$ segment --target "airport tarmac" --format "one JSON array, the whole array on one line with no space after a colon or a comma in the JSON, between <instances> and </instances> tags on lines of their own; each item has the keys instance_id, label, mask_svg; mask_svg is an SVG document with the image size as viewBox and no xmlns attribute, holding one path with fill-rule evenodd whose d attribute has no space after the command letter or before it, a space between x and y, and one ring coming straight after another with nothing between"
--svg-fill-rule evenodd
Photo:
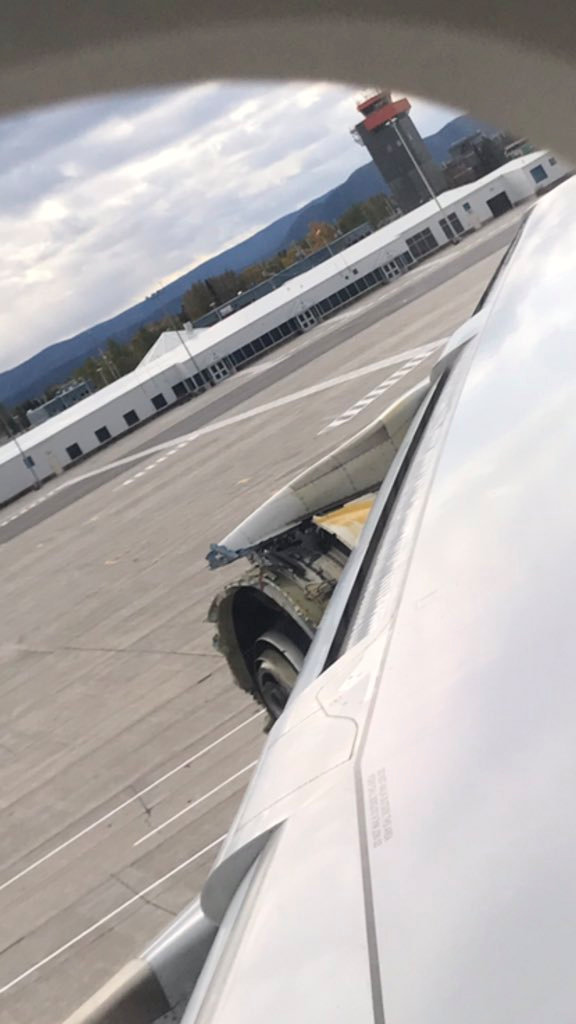
<instances>
[{"instance_id":1,"label":"airport tarmac","mask_svg":"<svg viewBox=\"0 0 576 1024\"><path fill-rule=\"evenodd\" d=\"M488 256L477 240L473 259L452 250L422 268L422 276L398 284L396 306L383 309L387 289L374 294L200 398L167 414L5 511L0 556L4 602L0 628L0 672L4 727L0 745L2 827L0 842L0 1021L20 1024L56 1024L164 928L197 893L229 825L263 743L264 715L231 684L227 668L213 649L206 611L214 594L242 570L237 564L212 574L205 564L206 549L294 474L356 432L407 386L426 373L443 339L470 314L502 255L506 224L498 248ZM414 290L403 302L402 284Z\"/></svg>"},{"instance_id":2,"label":"airport tarmac","mask_svg":"<svg viewBox=\"0 0 576 1024\"><path fill-rule=\"evenodd\" d=\"M45 484L38 493L32 492L0 510L0 545L92 490L123 470L126 465L170 449L172 441L182 442L183 438L231 412L239 405L257 396L274 383L285 381L289 376L325 354L333 354L340 346L442 284L496 252L502 252L514 236L526 211L526 206L513 210L491 224L461 240L457 246L446 248L405 276L373 292L315 328L298 341L294 339L247 367L212 391L167 412L73 466L56 480ZM395 339L386 332L386 350L389 354L402 351L402 338Z\"/></svg>"}]
</instances>

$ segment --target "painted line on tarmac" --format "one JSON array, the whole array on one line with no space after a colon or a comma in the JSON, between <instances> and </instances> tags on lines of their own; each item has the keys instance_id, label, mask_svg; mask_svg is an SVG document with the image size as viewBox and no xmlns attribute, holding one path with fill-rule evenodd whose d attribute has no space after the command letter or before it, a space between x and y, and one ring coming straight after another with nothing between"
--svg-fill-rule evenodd
<instances>
[{"instance_id":1,"label":"painted line on tarmac","mask_svg":"<svg viewBox=\"0 0 576 1024\"><path fill-rule=\"evenodd\" d=\"M375 388L365 396L359 400L320 430L316 436L320 436L332 430L344 425L354 418L396 384L419 363L407 364L391 376L383 381Z\"/></svg>"},{"instance_id":2,"label":"painted line on tarmac","mask_svg":"<svg viewBox=\"0 0 576 1024\"><path fill-rule=\"evenodd\" d=\"M0 994L4 994L46 965L54 960L87 937L91 935L125 910L196 861L222 843L227 836L222 835L165 874L125 901L96 922L82 931L55 950L0 987Z\"/></svg>"},{"instance_id":3,"label":"painted line on tarmac","mask_svg":"<svg viewBox=\"0 0 576 1024\"><path fill-rule=\"evenodd\" d=\"M132 846L137 847L148 841L171 824L217 793L244 774L254 768L258 761L254 760L203 795L177 812L155 828L134 842Z\"/></svg>"},{"instance_id":4,"label":"painted line on tarmac","mask_svg":"<svg viewBox=\"0 0 576 1024\"><path fill-rule=\"evenodd\" d=\"M158 444L111 462L66 481L0 523L0 528L7 526L16 519L34 509L39 503L83 482L122 467L138 463L151 456L157 455L165 459L174 455L185 447L188 443L201 437L273 411L282 407L350 382L361 377L400 363L413 356L420 355L425 358L433 353L440 343L435 342L399 353L336 377L323 381L304 389L206 425L197 430ZM128 479L123 481L115 490L119 490L145 475L146 470L139 470ZM159 465L160 458L154 463Z\"/></svg>"},{"instance_id":5,"label":"painted line on tarmac","mask_svg":"<svg viewBox=\"0 0 576 1024\"><path fill-rule=\"evenodd\" d=\"M0 522L0 528L4 527L28 512L32 510L64 489L68 484L61 484L60 486L53 488L49 491L40 495L37 499L21 508L14 514L8 518Z\"/></svg>"},{"instance_id":6,"label":"painted line on tarmac","mask_svg":"<svg viewBox=\"0 0 576 1024\"><path fill-rule=\"evenodd\" d=\"M246 726L261 717L265 712L262 710L257 712L195 754L187 758L145 787L134 794L54 848L8 879L0 885L0 892L13 884L104 823L132 804L140 800L143 796L162 783L193 763Z\"/></svg>"},{"instance_id":7,"label":"painted line on tarmac","mask_svg":"<svg viewBox=\"0 0 576 1024\"><path fill-rule=\"evenodd\" d=\"M358 378L375 372L380 369L405 361L407 356L415 358L420 362L432 354L442 342L438 341L388 358L316 384L309 387L227 418L215 422L187 435L183 435L182 442L177 448L182 448L189 442L203 436L275 410L284 406L352 381ZM142 472L136 473L113 489L118 490L142 476ZM99 469L97 473L105 472L111 468L122 465L127 460L119 460L117 464L112 463ZM139 453L141 458L157 449L150 449L145 453ZM165 454L172 455L178 450L174 448ZM173 439L170 444L175 444ZM135 457L129 457L130 461Z\"/></svg>"},{"instance_id":8,"label":"painted line on tarmac","mask_svg":"<svg viewBox=\"0 0 576 1024\"><path fill-rule=\"evenodd\" d=\"M144 467L140 472L136 472L133 476L122 481L119 487L113 488L116 490L131 485L135 480L140 478L160 464L164 463L168 458L176 454L178 450L185 448L189 441L183 441L177 445L177 447L170 450L155 460Z\"/></svg>"},{"instance_id":9,"label":"painted line on tarmac","mask_svg":"<svg viewBox=\"0 0 576 1024\"><path fill-rule=\"evenodd\" d=\"M347 423L358 415L404 377L415 369L428 356L425 354L411 358L391 376L385 379L372 390L320 430L317 436L322 435ZM445 338L437 344L441 345Z\"/></svg>"},{"instance_id":10,"label":"painted line on tarmac","mask_svg":"<svg viewBox=\"0 0 576 1024\"><path fill-rule=\"evenodd\" d=\"M211 423L194 431L128 455L63 483L58 490L69 487L116 468L127 466L148 456L174 454L176 450L175 445L182 441L191 441L205 434L220 430L247 419L264 414L279 407L342 384L404 361L419 353L431 354L438 343L431 343L414 349L395 354L382 360L364 366L343 375L323 381L302 390L250 409L244 412Z\"/></svg>"}]
</instances>

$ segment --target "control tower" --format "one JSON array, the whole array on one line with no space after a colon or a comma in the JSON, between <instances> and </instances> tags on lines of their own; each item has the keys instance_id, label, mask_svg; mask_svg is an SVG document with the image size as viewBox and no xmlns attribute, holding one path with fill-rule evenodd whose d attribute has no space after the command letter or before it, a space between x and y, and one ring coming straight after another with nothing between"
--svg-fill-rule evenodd
<instances>
[{"instance_id":1,"label":"control tower","mask_svg":"<svg viewBox=\"0 0 576 1024\"><path fill-rule=\"evenodd\" d=\"M444 173L434 160L409 115L411 105L407 98L392 100L390 93L380 92L358 102L357 109L364 119L353 128L353 134L359 143L364 144L390 189L393 197L403 211L407 212L427 202L435 195L446 189Z\"/></svg>"}]
</instances>

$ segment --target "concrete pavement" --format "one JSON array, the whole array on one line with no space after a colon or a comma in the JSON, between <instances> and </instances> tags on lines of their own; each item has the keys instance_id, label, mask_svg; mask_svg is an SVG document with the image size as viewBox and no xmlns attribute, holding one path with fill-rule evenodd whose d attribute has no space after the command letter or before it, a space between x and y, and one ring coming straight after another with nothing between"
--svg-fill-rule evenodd
<instances>
[{"instance_id":1,"label":"concrete pavement","mask_svg":"<svg viewBox=\"0 0 576 1024\"><path fill-rule=\"evenodd\" d=\"M218 539L298 470L351 435L379 411L377 401L344 421L341 415L401 367L406 377L387 392L386 402L429 366L431 346L468 316L500 257L494 254L367 325L379 306L346 310L340 342L330 344L330 332L302 339L302 361L281 372L282 362L252 376L259 388L247 394L238 380L154 422L137 438L143 452L133 462L111 466L134 453L135 434L74 471L79 482L61 492L60 505L14 532L0 550L3 596L0 626L0 676L4 726L0 744L0 800L4 825L0 838L0 1022L55 1024L136 953L195 896L217 851L217 841L229 825L262 744L262 719L257 708L230 684L227 669L213 650L206 612L214 593L240 572L237 564L210 574L203 559L210 542ZM82 492L82 475L94 471L97 484ZM223 413L220 401L237 389L233 403Z\"/></svg>"},{"instance_id":2,"label":"concrete pavement","mask_svg":"<svg viewBox=\"0 0 576 1024\"><path fill-rule=\"evenodd\" d=\"M477 233L470 235L456 246L445 249L400 279L371 293L323 323L300 340L292 340L244 370L212 391L168 412L66 472L61 478L0 511L0 543L4 542L105 482L120 471L119 461L124 455L137 460L147 458L152 445L166 444L202 427L234 410L240 405L261 394L263 390L297 372L373 326L385 323L386 319L426 294L499 251L510 242L525 211L521 208L514 210ZM388 353L402 350L388 336ZM62 496L61 487L67 488L76 480L74 491ZM106 466L106 472L94 472Z\"/></svg>"}]
</instances>

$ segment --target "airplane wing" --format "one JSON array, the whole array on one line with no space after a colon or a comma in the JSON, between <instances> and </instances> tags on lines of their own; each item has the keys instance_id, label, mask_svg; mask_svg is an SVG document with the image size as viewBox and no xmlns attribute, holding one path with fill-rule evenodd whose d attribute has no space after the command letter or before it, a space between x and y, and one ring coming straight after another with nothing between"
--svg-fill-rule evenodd
<instances>
[{"instance_id":1,"label":"airplane wing","mask_svg":"<svg viewBox=\"0 0 576 1024\"><path fill-rule=\"evenodd\" d=\"M576 182L572 180L538 203L483 302L477 335L462 346L452 345L372 507L366 530L345 569L285 713L271 731L262 759L201 897L201 911L215 934L183 1017L185 1024L365 1022L503 1024L523 1020L569 1021L573 1017L576 922L574 781L576 777L573 594L576 571L576 320L573 296L576 254Z\"/></svg>"}]
</instances>

